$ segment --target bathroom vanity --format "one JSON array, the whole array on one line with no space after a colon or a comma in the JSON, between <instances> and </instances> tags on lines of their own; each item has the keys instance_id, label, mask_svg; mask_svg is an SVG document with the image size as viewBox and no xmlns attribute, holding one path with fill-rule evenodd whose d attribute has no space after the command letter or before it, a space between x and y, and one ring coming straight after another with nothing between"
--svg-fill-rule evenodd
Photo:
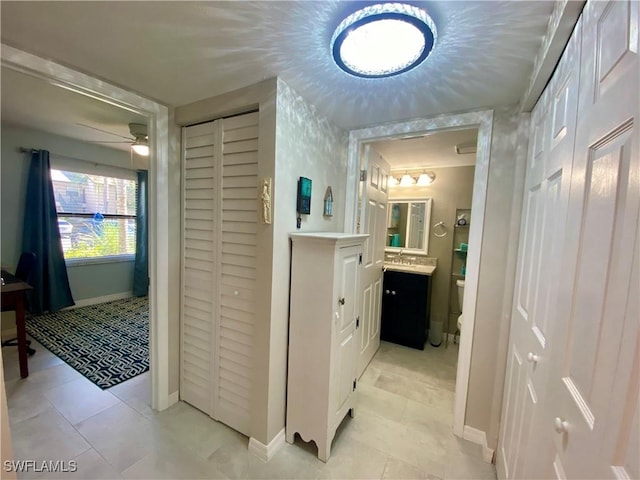
<instances>
[{"instance_id":1,"label":"bathroom vanity","mask_svg":"<svg viewBox=\"0 0 640 480\"><path fill-rule=\"evenodd\" d=\"M429 326L429 318L431 294L431 276L436 266L418 265L386 264L383 280L381 332L381 340L383 340L418 349L423 350L427 337L427 333Z\"/></svg>"}]
</instances>

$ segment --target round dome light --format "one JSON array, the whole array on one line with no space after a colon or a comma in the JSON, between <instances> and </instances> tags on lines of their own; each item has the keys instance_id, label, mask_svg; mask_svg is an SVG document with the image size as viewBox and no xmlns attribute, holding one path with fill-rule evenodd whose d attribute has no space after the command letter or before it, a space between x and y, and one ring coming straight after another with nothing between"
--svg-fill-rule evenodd
<instances>
[{"instance_id":1,"label":"round dome light","mask_svg":"<svg viewBox=\"0 0 640 480\"><path fill-rule=\"evenodd\" d=\"M435 25L427 12L414 6L398 3L387 3L368 6L351 14L339 24L331 39L331 47L334 59L340 68L352 75L365 78L381 78L400 74L415 68L430 54L437 37Z\"/></svg>"}]
</instances>

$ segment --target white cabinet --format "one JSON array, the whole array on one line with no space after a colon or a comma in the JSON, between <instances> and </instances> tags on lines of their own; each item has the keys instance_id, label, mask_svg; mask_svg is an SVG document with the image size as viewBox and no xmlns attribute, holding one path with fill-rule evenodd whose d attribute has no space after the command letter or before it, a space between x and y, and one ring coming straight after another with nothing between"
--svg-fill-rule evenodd
<instances>
[{"instance_id":1,"label":"white cabinet","mask_svg":"<svg viewBox=\"0 0 640 480\"><path fill-rule=\"evenodd\" d=\"M348 411L353 415L357 374L357 358L358 348L357 335L361 302L358 293L358 285L362 259L363 241L369 236L338 233L291 234L292 245L291 301L290 310L287 409L286 438L289 443L293 443L296 432L306 441L314 440L318 448L318 457L326 462L330 455L331 444L337 428Z\"/></svg>"}]
</instances>

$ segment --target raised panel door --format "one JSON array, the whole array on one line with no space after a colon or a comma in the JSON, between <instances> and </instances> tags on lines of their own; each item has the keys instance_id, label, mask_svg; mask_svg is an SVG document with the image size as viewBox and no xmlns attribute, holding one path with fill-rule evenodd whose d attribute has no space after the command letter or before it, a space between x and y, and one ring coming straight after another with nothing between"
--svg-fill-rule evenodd
<instances>
[{"instance_id":1,"label":"raised panel door","mask_svg":"<svg viewBox=\"0 0 640 480\"><path fill-rule=\"evenodd\" d=\"M555 342L547 428L554 433L554 470L568 478L638 478L638 432L637 417L638 387L638 220L640 192L639 116L638 1L588 2L583 15L584 30L578 118L566 240L564 247L558 311L554 319L558 326L554 333Z\"/></svg>"},{"instance_id":2,"label":"raised panel door","mask_svg":"<svg viewBox=\"0 0 640 480\"><path fill-rule=\"evenodd\" d=\"M362 305L361 327L358 332L359 349L358 354L358 377L362 373L379 347L380 339L382 271L384 255L388 193L388 186L389 166L382 156L366 145L363 153L362 167L368 172L361 191L361 217L363 222L360 228L360 233L370 234L364 244L362 272L359 289L361 293Z\"/></svg>"}]
</instances>

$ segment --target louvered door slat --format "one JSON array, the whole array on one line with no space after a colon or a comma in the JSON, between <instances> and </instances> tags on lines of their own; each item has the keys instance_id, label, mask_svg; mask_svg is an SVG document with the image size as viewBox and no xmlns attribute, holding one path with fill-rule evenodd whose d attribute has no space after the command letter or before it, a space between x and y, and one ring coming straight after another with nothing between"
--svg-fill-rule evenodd
<instances>
[{"instance_id":1,"label":"louvered door slat","mask_svg":"<svg viewBox=\"0 0 640 480\"><path fill-rule=\"evenodd\" d=\"M225 177L253 176L257 176L257 164L243 164L241 165L224 165L224 173Z\"/></svg>"},{"instance_id":2,"label":"louvered door slat","mask_svg":"<svg viewBox=\"0 0 640 480\"><path fill-rule=\"evenodd\" d=\"M257 177L249 176L241 176L239 177L231 177L225 178L225 180L223 188L223 198L226 198L226 195L224 194L224 190L228 189L245 188L252 188L254 192L254 197L257 195L255 195L257 184L256 186Z\"/></svg>"},{"instance_id":3,"label":"louvered door slat","mask_svg":"<svg viewBox=\"0 0 640 480\"><path fill-rule=\"evenodd\" d=\"M190 164L189 160L193 159L205 157L214 157L215 153L215 149L214 145L204 147L190 148L188 144L185 156L186 160L186 165Z\"/></svg>"},{"instance_id":4,"label":"louvered door slat","mask_svg":"<svg viewBox=\"0 0 640 480\"><path fill-rule=\"evenodd\" d=\"M250 152L226 153L223 157L223 166L237 165L252 164L257 164L258 158L258 151L248 151Z\"/></svg>"},{"instance_id":5,"label":"louvered door slat","mask_svg":"<svg viewBox=\"0 0 640 480\"><path fill-rule=\"evenodd\" d=\"M227 118L224 119L224 125L225 131L231 131L235 129L254 125L258 125L258 112L253 112L251 113L245 114Z\"/></svg>"},{"instance_id":6,"label":"louvered door slat","mask_svg":"<svg viewBox=\"0 0 640 480\"><path fill-rule=\"evenodd\" d=\"M255 186L241 188L241 187L230 189L223 190L223 199L240 199L251 200L255 201L256 197L256 191Z\"/></svg>"},{"instance_id":7,"label":"louvered door slat","mask_svg":"<svg viewBox=\"0 0 640 480\"><path fill-rule=\"evenodd\" d=\"M256 236L254 235L241 233L229 232L223 232L222 236L223 242L228 244L251 245L256 245Z\"/></svg>"},{"instance_id":8,"label":"louvered door slat","mask_svg":"<svg viewBox=\"0 0 640 480\"><path fill-rule=\"evenodd\" d=\"M257 139L258 135L258 124L241 128L231 129L225 129L225 143L235 142L236 141L250 139Z\"/></svg>"},{"instance_id":9,"label":"louvered door slat","mask_svg":"<svg viewBox=\"0 0 640 480\"><path fill-rule=\"evenodd\" d=\"M232 243L223 244L223 253L225 253L255 257L256 255L256 247L252 245L248 245Z\"/></svg>"}]
</instances>

